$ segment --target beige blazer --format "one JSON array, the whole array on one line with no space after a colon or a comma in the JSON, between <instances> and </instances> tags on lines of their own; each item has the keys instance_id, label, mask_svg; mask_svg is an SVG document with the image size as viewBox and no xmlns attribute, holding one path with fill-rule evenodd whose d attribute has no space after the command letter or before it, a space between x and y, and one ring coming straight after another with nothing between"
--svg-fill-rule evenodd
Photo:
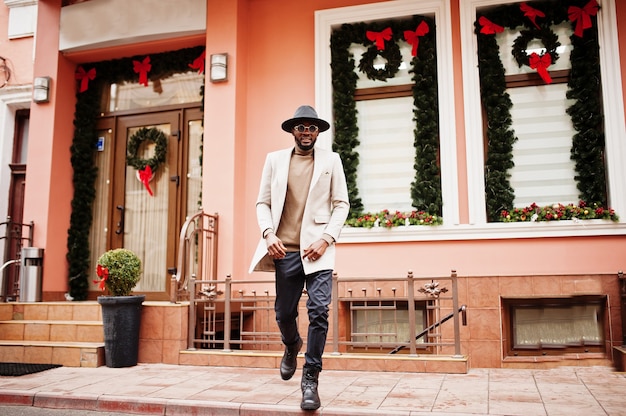
<instances>
[{"instance_id":1,"label":"beige blazer","mask_svg":"<svg viewBox=\"0 0 626 416\"><path fill-rule=\"evenodd\" d=\"M314 153L314 170L303 215L300 242L301 255L310 244L321 238L324 233L331 235L336 242L349 212L349 201L346 181L341 160L338 154L328 150L315 148ZM288 148L267 154L262 174L256 206L257 217L260 233L269 228L277 231L278 229L286 197L288 173L293 148ZM267 254L266 241L261 237L251 262L249 272L258 271L275 271L273 260ZM323 255L316 261L303 261L305 275L321 270L333 269L335 262L335 245L331 244Z\"/></svg>"}]
</instances>

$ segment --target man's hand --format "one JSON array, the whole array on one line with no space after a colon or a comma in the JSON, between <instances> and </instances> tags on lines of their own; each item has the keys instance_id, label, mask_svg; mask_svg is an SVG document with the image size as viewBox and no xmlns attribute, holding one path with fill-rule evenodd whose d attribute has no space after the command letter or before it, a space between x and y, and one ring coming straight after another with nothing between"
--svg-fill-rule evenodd
<instances>
[{"instance_id":1,"label":"man's hand","mask_svg":"<svg viewBox=\"0 0 626 416\"><path fill-rule=\"evenodd\" d=\"M328 242L323 239L320 239L313 243L306 249L304 251L303 259L307 259L310 261L315 261L319 259L325 252L328 246L329 246Z\"/></svg>"},{"instance_id":2,"label":"man's hand","mask_svg":"<svg viewBox=\"0 0 626 416\"><path fill-rule=\"evenodd\" d=\"M276 259L281 259L285 257L286 253L286 248L281 241L273 232L269 232L265 237L267 248L268 254L271 258Z\"/></svg>"}]
</instances>

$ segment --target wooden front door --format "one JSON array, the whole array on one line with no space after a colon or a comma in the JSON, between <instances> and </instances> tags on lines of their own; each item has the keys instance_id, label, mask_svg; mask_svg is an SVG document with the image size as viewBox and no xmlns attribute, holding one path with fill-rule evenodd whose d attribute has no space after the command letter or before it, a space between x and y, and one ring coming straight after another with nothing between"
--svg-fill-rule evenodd
<instances>
[{"instance_id":1,"label":"wooden front door","mask_svg":"<svg viewBox=\"0 0 626 416\"><path fill-rule=\"evenodd\" d=\"M96 162L99 174L96 183L96 196L91 239L92 261L94 268L98 258L104 251L115 248L128 248L141 258L143 274L133 293L145 294L147 300L169 300L170 280L176 266L179 233L187 215L197 212L201 182L200 155L202 132L202 115L198 108L185 109L114 117L99 120L99 150ZM127 162L127 151L129 138L145 137L137 132L143 129L158 129L167 140L165 159L157 168L147 186L141 181L138 170ZM156 143L150 140L142 140L135 155L142 160L148 160L155 156ZM95 284L92 285L93 296L100 294Z\"/></svg>"},{"instance_id":2,"label":"wooden front door","mask_svg":"<svg viewBox=\"0 0 626 416\"><path fill-rule=\"evenodd\" d=\"M112 248L124 247L136 253L142 261L143 274L135 291L158 298L167 291L167 267L175 264L175 251L176 241L170 237L176 234L178 223L178 188L180 181L179 156L179 139L180 126L178 111L118 118L115 141L113 201L110 229L114 230L110 235ZM164 162L157 168L147 186L140 180L139 170L127 164L126 157L128 140L144 127L150 129L155 128L162 132L167 139L167 149ZM137 150L137 157L148 160L154 156L156 143L144 140Z\"/></svg>"}]
</instances>

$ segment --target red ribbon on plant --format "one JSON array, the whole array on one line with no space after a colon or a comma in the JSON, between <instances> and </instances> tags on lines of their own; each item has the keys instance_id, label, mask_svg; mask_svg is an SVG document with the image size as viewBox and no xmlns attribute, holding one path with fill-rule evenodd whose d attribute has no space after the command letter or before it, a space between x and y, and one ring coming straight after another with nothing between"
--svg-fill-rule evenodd
<instances>
[{"instance_id":1,"label":"red ribbon on plant","mask_svg":"<svg viewBox=\"0 0 626 416\"><path fill-rule=\"evenodd\" d=\"M419 43L419 37L425 35L429 32L429 28L428 24L423 20L418 26L415 31L408 30L404 31L404 35L405 39L408 43L412 45L412 56L417 56L417 52Z\"/></svg>"},{"instance_id":2,"label":"red ribbon on plant","mask_svg":"<svg viewBox=\"0 0 626 416\"><path fill-rule=\"evenodd\" d=\"M203 51L201 55L194 60L189 66L190 68L198 70L198 74L200 74L204 73L205 69L205 65L206 51Z\"/></svg>"},{"instance_id":3,"label":"red ribbon on plant","mask_svg":"<svg viewBox=\"0 0 626 416\"><path fill-rule=\"evenodd\" d=\"M369 40L375 43L378 50L381 51L385 49L385 41L391 40L392 36L392 31L390 27L389 27L380 32L368 31L367 30L366 35Z\"/></svg>"},{"instance_id":4,"label":"red ribbon on plant","mask_svg":"<svg viewBox=\"0 0 626 416\"><path fill-rule=\"evenodd\" d=\"M527 16L537 29L540 29L539 25L536 22L536 18L539 17L545 17L545 14L537 9L533 8L534 7L528 6L525 2L520 4L520 10L524 12L524 16Z\"/></svg>"},{"instance_id":5,"label":"red ribbon on plant","mask_svg":"<svg viewBox=\"0 0 626 416\"><path fill-rule=\"evenodd\" d=\"M529 56L529 65L531 69L535 69L544 81L549 85L552 81L547 69L552 63L550 54L547 53L541 56L534 52Z\"/></svg>"},{"instance_id":6,"label":"red ribbon on plant","mask_svg":"<svg viewBox=\"0 0 626 416\"><path fill-rule=\"evenodd\" d=\"M504 31L503 27L492 22L487 18L483 16L482 15L479 19L479 23L481 27L480 33L485 34L493 34L500 33Z\"/></svg>"},{"instance_id":7,"label":"red ribbon on plant","mask_svg":"<svg viewBox=\"0 0 626 416\"><path fill-rule=\"evenodd\" d=\"M145 165L147 166L143 169L139 170L139 178L140 180L144 185L148 192L150 196L153 196L153 193L149 185L149 182L152 177L152 170L150 165Z\"/></svg>"},{"instance_id":8,"label":"red ribbon on plant","mask_svg":"<svg viewBox=\"0 0 626 416\"><path fill-rule=\"evenodd\" d=\"M87 90L89 81L95 79L96 73L96 69L92 67L89 71L85 71L83 67L79 66L75 74L75 79L81 82L80 83L79 92L83 92Z\"/></svg>"},{"instance_id":9,"label":"red ribbon on plant","mask_svg":"<svg viewBox=\"0 0 626 416\"><path fill-rule=\"evenodd\" d=\"M145 86L148 86L148 72L151 70L150 57L148 56L141 61L133 60L134 72L139 74L139 83Z\"/></svg>"},{"instance_id":10,"label":"red ribbon on plant","mask_svg":"<svg viewBox=\"0 0 626 416\"><path fill-rule=\"evenodd\" d=\"M97 270L96 271L99 278L100 276L100 281L96 280L92 281L95 283L99 283L99 289L103 291L106 289L105 282L108 280L109 274L108 268L102 266L102 265L98 264L97 266Z\"/></svg>"},{"instance_id":11,"label":"red ribbon on plant","mask_svg":"<svg viewBox=\"0 0 626 416\"><path fill-rule=\"evenodd\" d=\"M595 0L591 0L582 8L575 6L570 6L568 9L568 17L570 21L576 23L575 31L574 32L576 36L582 37L584 30L592 27L591 18L590 16L595 16L598 11L598 4Z\"/></svg>"}]
</instances>

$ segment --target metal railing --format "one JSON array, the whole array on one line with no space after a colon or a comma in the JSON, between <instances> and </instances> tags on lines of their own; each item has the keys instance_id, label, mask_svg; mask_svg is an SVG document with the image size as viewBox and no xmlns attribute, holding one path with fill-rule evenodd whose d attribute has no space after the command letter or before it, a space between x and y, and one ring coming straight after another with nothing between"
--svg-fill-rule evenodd
<instances>
[{"instance_id":1,"label":"metal railing","mask_svg":"<svg viewBox=\"0 0 626 416\"><path fill-rule=\"evenodd\" d=\"M170 302L175 303L188 297L188 286L191 275L207 276L209 280L215 279L217 274L218 224L218 214L207 214L203 212L198 212L187 219L182 228L179 237L179 243L176 269L172 271L172 275L170 291Z\"/></svg>"},{"instance_id":2,"label":"metal railing","mask_svg":"<svg viewBox=\"0 0 626 416\"><path fill-rule=\"evenodd\" d=\"M404 278L360 278L334 279L332 307L333 332L332 337L333 351L337 352L355 348L377 349L394 348L398 351L406 347L410 349L410 354L415 355L418 349L428 353L442 353L446 347L454 347L454 355L460 355L460 326L457 281L456 271L452 270L450 277L440 277L436 279L429 277L415 277L410 270ZM407 323L404 340L399 339L400 334L398 330L385 331L385 326L381 319L373 325L366 325L368 333L356 332L352 324L350 337L340 334L339 315L343 305L350 306L351 317L355 317L352 307L356 302L358 307L366 313L375 314L385 310L397 311L399 301L406 304ZM454 338L449 341L439 329L443 314L448 311L452 314L454 329ZM421 312L422 318L420 327L429 329L418 338L418 312ZM399 328L395 313L391 327ZM360 286L360 297L353 288ZM355 342L355 338L367 340ZM378 341L372 342L372 338L378 338ZM417 282L423 283L420 287Z\"/></svg>"},{"instance_id":3,"label":"metal railing","mask_svg":"<svg viewBox=\"0 0 626 416\"><path fill-rule=\"evenodd\" d=\"M335 273L333 277L329 341L333 353L381 351L395 353L407 348L412 356L418 353L460 356L460 323L466 324L465 307L458 304L457 275L453 270L450 276L434 278L416 277L409 271L406 277L396 278L341 278ZM188 349L219 349L230 352L233 348L240 349L281 351L283 347L280 334L274 318L274 280L234 280L229 276L223 280L198 280L191 274L188 284L189 318ZM306 316L306 296L302 296L300 316ZM443 331L442 324L452 318L453 324L452 330Z\"/></svg>"},{"instance_id":4,"label":"metal railing","mask_svg":"<svg viewBox=\"0 0 626 416\"><path fill-rule=\"evenodd\" d=\"M7 217L6 221L0 223L0 225L5 227L4 235L0 236L0 240L4 240L4 260L2 265L0 265L0 301L17 300L19 291L20 271L21 256L22 248L32 246L34 230L34 223L19 223L14 221L11 217Z\"/></svg>"},{"instance_id":5,"label":"metal railing","mask_svg":"<svg viewBox=\"0 0 626 416\"><path fill-rule=\"evenodd\" d=\"M235 281L229 276L224 280L197 280L192 276L189 283L189 320L188 349L196 349L198 345L202 348L215 348L221 345L223 351L231 351L234 343L238 350L250 345L256 350L272 350L272 346L282 346L280 334L273 318L275 298L266 287L274 287L274 280L249 280ZM246 286L248 290L244 289L235 290L235 286ZM232 328L234 322L238 325L236 329ZM266 286L262 290L253 288ZM237 335L236 340L233 336L233 331Z\"/></svg>"}]
</instances>

